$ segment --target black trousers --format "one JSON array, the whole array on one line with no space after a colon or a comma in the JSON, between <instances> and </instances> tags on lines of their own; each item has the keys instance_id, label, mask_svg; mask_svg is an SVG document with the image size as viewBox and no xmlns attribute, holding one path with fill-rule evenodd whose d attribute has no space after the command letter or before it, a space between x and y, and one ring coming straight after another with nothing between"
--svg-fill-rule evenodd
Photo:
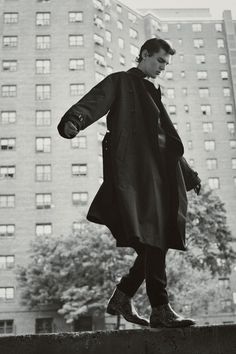
<instances>
[{"instance_id":1,"label":"black trousers","mask_svg":"<svg viewBox=\"0 0 236 354\"><path fill-rule=\"evenodd\" d=\"M138 243L138 245L133 247L138 254L133 265L130 269L128 274L124 275L117 286L117 288L132 298L136 292L143 282L144 278L146 281L146 287L147 295L150 301L151 307L155 307L159 305L168 303L168 295L166 289L167 282L165 261L166 259L166 253L159 248L150 246L142 243Z\"/></svg>"}]
</instances>

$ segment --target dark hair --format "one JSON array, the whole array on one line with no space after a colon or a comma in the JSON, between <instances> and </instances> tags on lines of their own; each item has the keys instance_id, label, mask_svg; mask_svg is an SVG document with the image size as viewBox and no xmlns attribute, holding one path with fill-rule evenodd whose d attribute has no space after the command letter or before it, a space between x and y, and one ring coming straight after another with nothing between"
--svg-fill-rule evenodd
<instances>
[{"instance_id":1,"label":"dark hair","mask_svg":"<svg viewBox=\"0 0 236 354\"><path fill-rule=\"evenodd\" d=\"M159 52L161 48L167 52L168 54L173 55L176 53L176 50L170 46L168 42L160 38L152 38L148 40L142 45L142 46L140 50L139 55L136 59L136 62L140 63L142 60L142 58L141 54L144 49L147 49L149 56L151 56L155 53Z\"/></svg>"}]
</instances>

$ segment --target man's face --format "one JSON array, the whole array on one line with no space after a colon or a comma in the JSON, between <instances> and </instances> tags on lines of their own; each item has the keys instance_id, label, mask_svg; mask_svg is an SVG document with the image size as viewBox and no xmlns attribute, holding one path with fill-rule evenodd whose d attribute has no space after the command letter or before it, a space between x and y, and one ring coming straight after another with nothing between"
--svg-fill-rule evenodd
<instances>
[{"instance_id":1,"label":"man's face","mask_svg":"<svg viewBox=\"0 0 236 354\"><path fill-rule=\"evenodd\" d=\"M144 61L145 63L145 70L148 77L154 78L162 72L169 63L170 58L170 54L168 54L162 47L158 53L155 53L151 56L146 56Z\"/></svg>"}]
</instances>

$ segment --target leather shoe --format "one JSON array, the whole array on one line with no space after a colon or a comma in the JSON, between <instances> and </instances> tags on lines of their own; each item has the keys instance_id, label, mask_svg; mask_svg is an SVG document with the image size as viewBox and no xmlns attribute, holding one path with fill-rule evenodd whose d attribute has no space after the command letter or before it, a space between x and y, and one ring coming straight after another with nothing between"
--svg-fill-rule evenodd
<instances>
[{"instance_id":1,"label":"leather shoe","mask_svg":"<svg viewBox=\"0 0 236 354\"><path fill-rule=\"evenodd\" d=\"M150 318L150 327L154 328L163 327L183 327L190 326L196 324L195 320L189 318L185 318L177 314L171 307L169 303L167 304L162 304L152 308L152 312Z\"/></svg>"},{"instance_id":2,"label":"leather shoe","mask_svg":"<svg viewBox=\"0 0 236 354\"><path fill-rule=\"evenodd\" d=\"M120 314L129 322L144 326L149 326L149 321L139 316L133 304L131 297L130 297L117 288L116 288L113 293L110 299L109 300L106 312L109 314L114 315L118 315Z\"/></svg>"}]
</instances>

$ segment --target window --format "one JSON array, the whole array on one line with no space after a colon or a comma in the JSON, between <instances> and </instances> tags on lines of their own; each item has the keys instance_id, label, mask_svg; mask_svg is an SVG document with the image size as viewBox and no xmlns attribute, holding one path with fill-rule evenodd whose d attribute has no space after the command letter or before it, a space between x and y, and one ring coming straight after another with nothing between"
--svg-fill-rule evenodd
<instances>
[{"instance_id":1,"label":"window","mask_svg":"<svg viewBox=\"0 0 236 354\"><path fill-rule=\"evenodd\" d=\"M135 23L137 19L136 15L132 14L133 13L128 12L128 18L131 22Z\"/></svg>"},{"instance_id":2,"label":"window","mask_svg":"<svg viewBox=\"0 0 236 354\"><path fill-rule=\"evenodd\" d=\"M83 35L69 35L69 46L83 46L84 44L84 40Z\"/></svg>"},{"instance_id":3,"label":"window","mask_svg":"<svg viewBox=\"0 0 236 354\"><path fill-rule=\"evenodd\" d=\"M102 46L104 45L104 41L103 37L100 36L96 34L93 35L95 44Z\"/></svg>"},{"instance_id":4,"label":"window","mask_svg":"<svg viewBox=\"0 0 236 354\"><path fill-rule=\"evenodd\" d=\"M139 48L135 46L132 44L130 46L130 51L132 55L137 56L138 56L139 52Z\"/></svg>"},{"instance_id":5,"label":"window","mask_svg":"<svg viewBox=\"0 0 236 354\"><path fill-rule=\"evenodd\" d=\"M180 62L184 62L184 55L182 54L180 54L179 57Z\"/></svg>"},{"instance_id":6,"label":"window","mask_svg":"<svg viewBox=\"0 0 236 354\"><path fill-rule=\"evenodd\" d=\"M125 65L125 57L122 55L120 55L120 63L121 65Z\"/></svg>"},{"instance_id":7,"label":"window","mask_svg":"<svg viewBox=\"0 0 236 354\"><path fill-rule=\"evenodd\" d=\"M113 53L112 49L108 48L107 49L107 55L111 60L113 57Z\"/></svg>"},{"instance_id":8,"label":"window","mask_svg":"<svg viewBox=\"0 0 236 354\"><path fill-rule=\"evenodd\" d=\"M211 122L204 122L203 124L202 122L203 128L203 132L205 133L212 132L213 130L213 123Z\"/></svg>"},{"instance_id":9,"label":"window","mask_svg":"<svg viewBox=\"0 0 236 354\"><path fill-rule=\"evenodd\" d=\"M70 95L72 96L76 96L83 95L85 92L85 84L83 83L79 83L77 84L70 84Z\"/></svg>"},{"instance_id":10,"label":"window","mask_svg":"<svg viewBox=\"0 0 236 354\"><path fill-rule=\"evenodd\" d=\"M181 24L179 22L176 26L177 30L181 30Z\"/></svg>"},{"instance_id":11,"label":"window","mask_svg":"<svg viewBox=\"0 0 236 354\"><path fill-rule=\"evenodd\" d=\"M112 35L110 31L106 30L105 33L105 37L107 41L111 42L112 38Z\"/></svg>"},{"instance_id":12,"label":"window","mask_svg":"<svg viewBox=\"0 0 236 354\"><path fill-rule=\"evenodd\" d=\"M129 29L129 34L131 38L136 39L138 39L138 32L132 28Z\"/></svg>"},{"instance_id":13,"label":"window","mask_svg":"<svg viewBox=\"0 0 236 354\"><path fill-rule=\"evenodd\" d=\"M3 124L12 124L16 123L16 111L2 111L1 114L0 119L0 123Z\"/></svg>"},{"instance_id":14,"label":"window","mask_svg":"<svg viewBox=\"0 0 236 354\"><path fill-rule=\"evenodd\" d=\"M14 268L15 258L13 255L8 255L4 256L0 255L0 269L10 269Z\"/></svg>"},{"instance_id":15,"label":"window","mask_svg":"<svg viewBox=\"0 0 236 354\"><path fill-rule=\"evenodd\" d=\"M50 126L51 124L51 111L49 110L39 110L37 111L36 112L36 126Z\"/></svg>"},{"instance_id":16,"label":"window","mask_svg":"<svg viewBox=\"0 0 236 354\"><path fill-rule=\"evenodd\" d=\"M209 105L201 105L201 111L203 115L207 115L207 116L211 115L211 106Z\"/></svg>"},{"instance_id":17,"label":"window","mask_svg":"<svg viewBox=\"0 0 236 354\"><path fill-rule=\"evenodd\" d=\"M4 71L13 72L17 71L17 60L3 60L2 63L2 70Z\"/></svg>"},{"instance_id":18,"label":"window","mask_svg":"<svg viewBox=\"0 0 236 354\"><path fill-rule=\"evenodd\" d=\"M51 138L49 137L37 137L36 140L36 152L42 152L46 153L47 152L51 152Z\"/></svg>"},{"instance_id":19,"label":"window","mask_svg":"<svg viewBox=\"0 0 236 354\"><path fill-rule=\"evenodd\" d=\"M205 140L204 143L206 152L207 151L211 151L215 150L215 141L213 140Z\"/></svg>"},{"instance_id":20,"label":"window","mask_svg":"<svg viewBox=\"0 0 236 354\"><path fill-rule=\"evenodd\" d=\"M122 7L121 6L117 4L116 8L117 12L122 13Z\"/></svg>"},{"instance_id":21,"label":"window","mask_svg":"<svg viewBox=\"0 0 236 354\"><path fill-rule=\"evenodd\" d=\"M85 63L84 59L70 59L69 64L69 70L73 71L76 70L85 70Z\"/></svg>"},{"instance_id":22,"label":"window","mask_svg":"<svg viewBox=\"0 0 236 354\"><path fill-rule=\"evenodd\" d=\"M166 71L165 74L166 79L168 80L172 80L173 78L173 72L171 71Z\"/></svg>"},{"instance_id":23,"label":"window","mask_svg":"<svg viewBox=\"0 0 236 354\"><path fill-rule=\"evenodd\" d=\"M228 122L227 124L228 132L233 135L235 132L235 123L233 122Z\"/></svg>"},{"instance_id":24,"label":"window","mask_svg":"<svg viewBox=\"0 0 236 354\"><path fill-rule=\"evenodd\" d=\"M106 22L108 22L112 19L111 18L110 14L106 13L105 12L104 18Z\"/></svg>"},{"instance_id":25,"label":"window","mask_svg":"<svg viewBox=\"0 0 236 354\"><path fill-rule=\"evenodd\" d=\"M117 24L118 29L123 30L123 22L119 20L118 19Z\"/></svg>"},{"instance_id":26,"label":"window","mask_svg":"<svg viewBox=\"0 0 236 354\"><path fill-rule=\"evenodd\" d=\"M170 98L175 98L175 89L173 88L168 88L166 91L167 97Z\"/></svg>"},{"instance_id":27,"label":"window","mask_svg":"<svg viewBox=\"0 0 236 354\"><path fill-rule=\"evenodd\" d=\"M191 123L190 122L186 122L186 131L191 131Z\"/></svg>"},{"instance_id":28,"label":"window","mask_svg":"<svg viewBox=\"0 0 236 354\"><path fill-rule=\"evenodd\" d=\"M52 333L53 331L53 319L51 318L36 318L35 323L35 332L36 334L47 333Z\"/></svg>"},{"instance_id":29,"label":"window","mask_svg":"<svg viewBox=\"0 0 236 354\"><path fill-rule=\"evenodd\" d=\"M50 223L39 223L41 224L36 224L36 236L47 236L52 234L52 224Z\"/></svg>"},{"instance_id":30,"label":"window","mask_svg":"<svg viewBox=\"0 0 236 354\"><path fill-rule=\"evenodd\" d=\"M188 140L187 142L187 146L190 151L193 147L193 143L192 140Z\"/></svg>"},{"instance_id":31,"label":"window","mask_svg":"<svg viewBox=\"0 0 236 354\"><path fill-rule=\"evenodd\" d=\"M51 85L47 84L42 84L44 85L36 85L36 99L39 100L47 100L51 98Z\"/></svg>"},{"instance_id":32,"label":"window","mask_svg":"<svg viewBox=\"0 0 236 354\"><path fill-rule=\"evenodd\" d=\"M202 30L202 25L198 23L194 24L192 24L192 31L195 32L201 32Z\"/></svg>"},{"instance_id":33,"label":"window","mask_svg":"<svg viewBox=\"0 0 236 354\"><path fill-rule=\"evenodd\" d=\"M39 12L37 13L36 14L36 25L39 26L43 26L50 25L50 12Z\"/></svg>"},{"instance_id":34,"label":"window","mask_svg":"<svg viewBox=\"0 0 236 354\"><path fill-rule=\"evenodd\" d=\"M0 227L0 238L10 237L14 237L15 235L15 225L13 224L1 224Z\"/></svg>"},{"instance_id":35,"label":"window","mask_svg":"<svg viewBox=\"0 0 236 354\"><path fill-rule=\"evenodd\" d=\"M0 335L3 334L15 333L14 332L14 321L12 320L0 320Z\"/></svg>"},{"instance_id":36,"label":"window","mask_svg":"<svg viewBox=\"0 0 236 354\"><path fill-rule=\"evenodd\" d=\"M36 172L35 170L36 176L36 181L42 182L45 181L51 181L51 165L49 164L45 164L43 165L36 165Z\"/></svg>"},{"instance_id":37,"label":"window","mask_svg":"<svg viewBox=\"0 0 236 354\"><path fill-rule=\"evenodd\" d=\"M0 300L13 300L14 298L14 288L12 287L0 287Z\"/></svg>"},{"instance_id":38,"label":"window","mask_svg":"<svg viewBox=\"0 0 236 354\"><path fill-rule=\"evenodd\" d=\"M8 195L0 195L0 208L14 208L15 206L15 195L10 195L10 194Z\"/></svg>"},{"instance_id":39,"label":"window","mask_svg":"<svg viewBox=\"0 0 236 354\"><path fill-rule=\"evenodd\" d=\"M103 67L104 67L106 66L105 57L102 55L95 52L94 55L95 63Z\"/></svg>"},{"instance_id":40,"label":"window","mask_svg":"<svg viewBox=\"0 0 236 354\"><path fill-rule=\"evenodd\" d=\"M187 96L188 92L187 88L182 88L182 94L185 96Z\"/></svg>"},{"instance_id":41,"label":"window","mask_svg":"<svg viewBox=\"0 0 236 354\"><path fill-rule=\"evenodd\" d=\"M50 49L51 45L51 36L49 35L41 35L39 36L40 35L36 36L36 49Z\"/></svg>"},{"instance_id":42,"label":"window","mask_svg":"<svg viewBox=\"0 0 236 354\"><path fill-rule=\"evenodd\" d=\"M236 169L236 158L232 158L231 161L232 169Z\"/></svg>"},{"instance_id":43,"label":"window","mask_svg":"<svg viewBox=\"0 0 236 354\"><path fill-rule=\"evenodd\" d=\"M189 106L188 105L184 105L184 109L186 113L189 113Z\"/></svg>"},{"instance_id":44,"label":"window","mask_svg":"<svg viewBox=\"0 0 236 354\"><path fill-rule=\"evenodd\" d=\"M229 142L229 145L231 149L236 149L236 140L235 139L231 139Z\"/></svg>"},{"instance_id":45,"label":"window","mask_svg":"<svg viewBox=\"0 0 236 354\"><path fill-rule=\"evenodd\" d=\"M232 105L231 104L227 104L226 106L225 104L225 110L226 114L230 114L228 115L232 114Z\"/></svg>"},{"instance_id":46,"label":"window","mask_svg":"<svg viewBox=\"0 0 236 354\"><path fill-rule=\"evenodd\" d=\"M0 140L1 150L15 150L16 144L16 139L14 138L1 138Z\"/></svg>"},{"instance_id":47,"label":"window","mask_svg":"<svg viewBox=\"0 0 236 354\"><path fill-rule=\"evenodd\" d=\"M208 170L212 170L217 169L217 159L215 158L208 158L210 159L206 159L206 165Z\"/></svg>"},{"instance_id":48,"label":"window","mask_svg":"<svg viewBox=\"0 0 236 354\"><path fill-rule=\"evenodd\" d=\"M209 97L209 88L199 88L199 95L201 98L205 97Z\"/></svg>"},{"instance_id":49,"label":"window","mask_svg":"<svg viewBox=\"0 0 236 354\"><path fill-rule=\"evenodd\" d=\"M17 12L10 12L8 13L4 13L4 22L5 24L9 24L18 23L18 18L19 16Z\"/></svg>"},{"instance_id":50,"label":"window","mask_svg":"<svg viewBox=\"0 0 236 354\"><path fill-rule=\"evenodd\" d=\"M217 177L209 177L208 180L208 184L211 189L219 189L220 187L219 182L219 178Z\"/></svg>"},{"instance_id":51,"label":"window","mask_svg":"<svg viewBox=\"0 0 236 354\"><path fill-rule=\"evenodd\" d=\"M103 29L104 27L104 23L102 19L96 15L94 17L94 23L98 28Z\"/></svg>"},{"instance_id":52,"label":"window","mask_svg":"<svg viewBox=\"0 0 236 354\"><path fill-rule=\"evenodd\" d=\"M79 232L85 229L85 225L84 222L73 222L72 227L72 231L76 233L77 232Z\"/></svg>"},{"instance_id":53,"label":"window","mask_svg":"<svg viewBox=\"0 0 236 354\"><path fill-rule=\"evenodd\" d=\"M223 90L223 93L224 97L230 97L230 88L226 88L224 86Z\"/></svg>"},{"instance_id":54,"label":"window","mask_svg":"<svg viewBox=\"0 0 236 354\"><path fill-rule=\"evenodd\" d=\"M162 32L168 32L168 24L162 24L161 29Z\"/></svg>"},{"instance_id":55,"label":"window","mask_svg":"<svg viewBox=\"0 0 236 354\"><path fill-rule=\"evenodd\" d=\"M68 21L71 23L75 23L84 21L83 20L83 12L69 12L68 15Z\"/></svg>"},{"instance_id":56,"label":"window","mask_svg":"<svg viewBox=\"0 0 236 354\"><path fill-rule=\"evenodd\" d=\"M86 149L87 147L87 137L85 136L77 136L72 139L71 140L71 147L73 148Z\"/></svg>"},{"instance_id":57,"label":"window","mask_svg":"<svg viewBox=\"0 0 236 354\"><path fill-rule=\"evenodd\" d=\"M221 71L221 79L223 80L227 80L228 78L228 72L226 71Z\"/></svg>"},{"instance_id":58,"label":"window","mask_svg":"<svg viewBox=\"0 0 236 354\"><path fill-rule=\"evenodd\" d=\"M118 43L120 48L123 49L124 49L124 39L120 38L118 38Z\"/></svg>"},{"instance_id":59,"label":"window","mask_svg":"<svg viewBox=\"0 0 236 354\"><path fill-rule=\"evenodd\" d=\"M88 192L75 192L73 193L72 194L72 201L73 205L87 205L88 199Z\"/></svg>"},{"instance_id":60,"label":"window","mask_svg":"<svg viewBox=\"0 0 236 354\"><path fill-rule=\"evenodd\" d=\"M219 62L223 64L226 63L226 55L222 54L220 55L219 56Z\"/></svg>"},{"instance_id":61,"label":"window","mask_svg":"<svg viewBox=\"0 0 236 354\"><path fill-rule=\"evenodd\" d=\"M3 36L3 47L17 47L18 45L18 36Z\"/></svg>"},{"instance_id":62,"label":"window","mask_svg":"<svg viewBox=\"0 0 236 354\"><path fill-rule=\"evenodd\" d=\"M39 209L48 209L52 207L52 194L50 193L37 193L35 197L36 197L35 202L36 200L36 208Z\"/></svg>"},{"instance_id":63,"label":"window","mask_svg":"<svg viewBox=\"0 0 236 354\"><path fill-rule=\"evenodd\" d=\"M196 64L202 64L206 62L205 57L205 55L201 54L202 55L197 55L195 56Z\"/></svg>"},{"instance_id":64,"label":"window","mask_svg":"<svg viewBox=\"0 0 236 354\"><path fill-rule=\"evenodd\" d=\"M51 69L51 61L48 59L44 59L42 60L36 60L36 73L39 74L46 74L50 73Z\"/></svg>"},{"instance_id":65,"label":"window","mask_svg":"<svg viewBox=\"0 0 236 354\"><path fill-rule=\"evenodd\" d=\"M87 164L72 164L72 176L87 176Z\"/></svg>"},{"instance_id":66,"label":"window","mask_svg":"<svg viewBox=\"0 0 236 354\"><path fill-rule=\"evenodd\" d=\"M101 1L99 0L94 0L93 3L94 3L94 7L98 10L100 11L104 11L104 8Z\"/></svg>"},{"instance_id":67,"label":"window","mask_svg":"<svg viewBox=\"0 0 236 354\"><path fill-rule=\"evenodd\" d=\"M15 178L15 169L16 171L15 165L7 165L3 166L4 165L0 166L0 179L11 179Z\"/></svg>"},{"instance_id":68,"label":"window","mask_svg":"<svg viewBox=\"0 0 236 354\"><path fill-rule=\"evenodd\" d=\"M183 43L183 41L180 37L178 40L178 44L181 46Z\"/></svg>"},{"instance_id":69,"label":"window","mask_svg":"<svg viewBox=\"0 0 236 354\"><path fill-rule=\"evenodd\" d=\"M176 106L174 105L170 105L169 108L169 113L172 114L176 114Z\"/></svg>"},{"instance_id":70,"label":"window","mask_svg":"<svg viewBox=\"0 0 236 354\"><path fill-rule=\"evenodd\" d=\"M198 71L197 73L197 77L199 80L203 80L207 79L207 74L208 76L207 71Z\"/></svg>"},{"instance_id":71,"label":"window","mask_svg":"<svg viewBox=\"0 0 236 354\"><path fill-rule=\"evenodd\" d=\"M217 39L217 48L224 48L224 40L222 39Z\"/></svg>"},{"instance_id":72,"label":"window","mask_svg":"<svg viewBox=\"0 0 236 354\"><path fill-rule=\"evenodd\" d=\"M2 85L1 90L2 88L2 97L16 97L17 95L17 86L15 85Z\"/></svg>"},{"instance_id":73,"label":"window","mask_svg":"<svg viewBox=\"0 0 236 354\"><path fill-rule=\"evenodd\" d=\"M221 23L217 23L216 22L215 27L216 32L222 32L222 24Z\"/></svg>"},{"instance_id":74,"label":"window","mask_svg":"<svg viewBox=\"0 0 236 354\"><path fill-rule=\"evenodd\" d=\"M204 40L200 38L201 39L196 39L192 40L194 41L194 48L200 48L204 47Z\"/></svg>"}]
</instances>

